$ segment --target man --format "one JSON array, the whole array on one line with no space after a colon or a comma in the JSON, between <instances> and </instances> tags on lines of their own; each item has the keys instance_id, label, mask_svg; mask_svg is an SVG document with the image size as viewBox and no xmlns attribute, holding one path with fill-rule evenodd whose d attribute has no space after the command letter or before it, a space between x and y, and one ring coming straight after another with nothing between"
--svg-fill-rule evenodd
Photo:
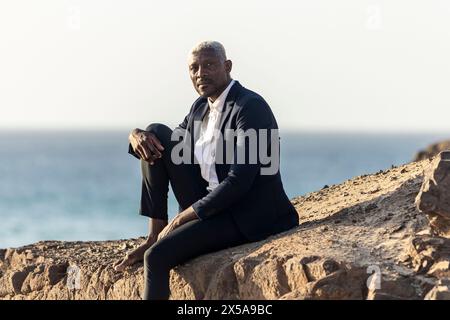
<instances>
[{"instance_id":1,"label":"man","mask_svg":"<svg viewBox=\"0 0 450 320\"><path fill-rule=\"evenodd\" d=\"M169 284L169 273L172 268L200 255L258 240L294 227L298 225L298 214L284 191L278 166L279 150L278 126L270 108L261 96L245 88L231 77L232 62L226 58L225 50L219 42L207 41L199 44L192 49L189 56L189 73L194 87L200 96L194 103L184 121L173 131L165 125L155 123L148 126L146 130L134 129L129 136L129 153L140 159L143 177L140 214L150 218L148 239L142 245L116 264L116 270L120 271L143 258L145 282L144 299L168 299L170 295ZM181 210L168 225L167 198L169 181ZM271 171L265 155L275 159L277 167ZM230 139L226 139L231 131L235 135ZM174 136L181 137L181 141L176 140ZM176 152L181 145L181 152Z\"/></svg>"}]
</instances>

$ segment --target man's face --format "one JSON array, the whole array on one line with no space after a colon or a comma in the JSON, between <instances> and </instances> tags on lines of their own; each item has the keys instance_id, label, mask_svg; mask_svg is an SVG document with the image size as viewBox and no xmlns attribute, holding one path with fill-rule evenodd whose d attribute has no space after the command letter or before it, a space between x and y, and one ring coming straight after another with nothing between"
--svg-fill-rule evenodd
<instances>
[{"instance_id":1,"label":"man's face","mask_svg":"<svg viewBox=\"0 0 450 320\"><path fill-rule=\"evenodd\" d=\"M213 50L204 50L192 55L189 58L189 74L195 89L201 96L210 98L214 100L219 96L226 87L230 79L230 73L232 64L230 60L222 61L218 55Z\"/></svg>"}]
</instances>

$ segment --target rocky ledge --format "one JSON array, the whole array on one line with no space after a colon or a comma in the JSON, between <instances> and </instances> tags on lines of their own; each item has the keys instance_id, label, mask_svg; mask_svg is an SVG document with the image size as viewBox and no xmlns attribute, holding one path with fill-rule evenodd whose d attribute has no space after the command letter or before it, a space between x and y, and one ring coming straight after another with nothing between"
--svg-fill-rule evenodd
<instances>
[{"instance_id":1,"label":"rocky ledge","mask_svg":"<svg viewBox=\"0 0 450 320\"><path fill-rule=\"evenodd\" d=\"M439 156L432 160L424 160L372 174L356 177L339 185L325 186L322 190L292 199L300 217L301 226L267 239L199 257L171 271L171 299L441 299L450 298L450 241L447 237L446 199L438 187L446 187L447 158ZM113 262L141 242L143 238L125 240L98 242L68 242L46 241L27 246L0 250L0 299L139 299L143 288L143 267L140 263L119 274L112 269ZM437 216L440 223L434 223Z\"/></svg>"},{"instance_id":2,"label":"rocky ledge","mask_svg":"<svg viewBox=\"0 0 450 320\"><path fill-rule=\"evenodd\" d=\"M419 161L432 158L439 154L441 152L446 150L450 150L450 140L444 140L433 144L431 144L424 149L417 152L415 156L413 161Z\"/></svg>"}]
</instances>

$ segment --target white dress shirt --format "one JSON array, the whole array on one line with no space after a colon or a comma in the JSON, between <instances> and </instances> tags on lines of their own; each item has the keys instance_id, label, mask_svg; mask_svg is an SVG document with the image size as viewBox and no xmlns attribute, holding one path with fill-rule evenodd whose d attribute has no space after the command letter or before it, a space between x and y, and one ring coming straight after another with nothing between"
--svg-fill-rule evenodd
<instances>
[{"instance_id":1,"label":"white dress shirt","mask_svg":"<svg viewBox=\"0 0 450 320\"><path fill-rule=\"evenodd\" d=\"M218 128L222 114L226 98L231 88L236 80L232 80L225 90L221 94L213 103L208 97L209 110L203 119L200 129L200 133L198 138L195 143L194 150L194 154L201 168L201 175L208 183L207 191L212 191L219 183L215 167L216 149L216 145L220 128Z\"/></svg>"}]
</instances>

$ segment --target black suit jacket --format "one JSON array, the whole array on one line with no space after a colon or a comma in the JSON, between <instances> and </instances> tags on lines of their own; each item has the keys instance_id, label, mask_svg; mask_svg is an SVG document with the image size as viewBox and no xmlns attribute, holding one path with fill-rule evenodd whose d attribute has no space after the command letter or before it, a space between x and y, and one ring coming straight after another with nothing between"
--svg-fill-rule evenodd
<instances>
[{"instance_id":1,"label":"black suit jacket","mask_svg":"<svg viewBox=\"0 0 450 320\"><path fill-rule=\"evenodd\" d=\"M229 141L225 140L222 146L218 145L218 151L222 150L222 155L226 154L227 147L234 147L234 157L215 164L219 185L204 197L193 204L194 209L200 219L207 219L218 214L228 213L232 215L240 231L251 241L257 241L270 235L284 231L298 225L298 214L286 194L283 186L279 170L270 175L261 174L261 168L271 166L257 156L255 161L251 161L252 156L249 152L250 138L245 139L245 132L252 129L257 132L261 129L267 129L266 147L263 153L271 156L271 129L279 129L276 120L269 106L261 96L254 92L245 88L236 81L228 93L219 125L220 132L225 136L228 128L238 133ZM207 98L201 97L194 102L189 113L178 127L186 130L185 141L193 145L195 137L199 130L194 126L200 123L208 110ZM238 161L237 154L244 149L245 163ZM188 148L192 162L194 158L193 148ZM258 154L260 140L265 138L257 135L258 143ZM239 145L238 141L245 142Z\"/></svg>"}]
</instances>

